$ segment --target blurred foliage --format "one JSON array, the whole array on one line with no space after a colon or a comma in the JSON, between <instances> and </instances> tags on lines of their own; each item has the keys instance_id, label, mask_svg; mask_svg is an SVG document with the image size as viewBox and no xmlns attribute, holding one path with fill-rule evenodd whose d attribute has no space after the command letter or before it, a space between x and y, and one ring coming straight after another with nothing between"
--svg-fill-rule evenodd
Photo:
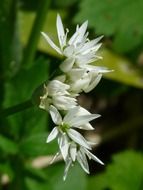
<instances>
[{"instance_id":1,"label":"blurred foliage","mask_svg":"<svg viewBox=\"0 0 143 190\"><path fill-rule=\"evenodd\" d=\"M122 0L115 1L111 0L104 0L100 1L94 0L53 0L51 5L45 16L46 19L43 27L39 28L39 31L47 32L52 39L58 44L56 29L56 19L57 13L60 13L65 26L74 32L76 23L81 23L86 20L89 20L90 39L95 38L95 31L97 35L105 34L103 41L104 46L99 53L104 59L92 64L104 66L114 71L104 75L104 78L95 90L86 97L81 97L81 101L85 107L87 106L90 111L101 113L103 116L96 125L96 134L101 140L101 144L97 147L96 151L103 159L106 163L104 169L94 163L90 162L92 176L87 177L78 164L71 168L67 179L64 183L62 179L65 164L61 162L39 168L35 168L32 163L37 158L41 164L41 156L44 156L48 160L50 156L57 152L57 141L49 144L45 143L47 136L52 127L50 120L47 113L35 106L28 109L5 118L0 114L0 189L20 190L33 190L37 189L46 190L70 190L74 189L87 190L139 190L143 189L143 183L142 150L143 146L142 139L142 117L143 111L142 107L143 101L143 74L142 70L143 60L142 56L143 30L142 16L143 1L139 0L136 1ZM46 81L61 59L44 40L39 33L36 37L36 42L40 39L37 49L34 53L35 57L30 63L30 67L26 67L23 61L25 52L37 13L39 6L45 1L23 0L1 0L0 13L0 105L1 111L6 108L20 103L30 99L37 88ZM8 179L5 182L5 174ZM97 137L92 133L94 139ZM135 151L127 150L131 148Z\"/></svg>"},{"instance_id":2,"label":"blurred foliage","mask_svg":"<svg viewBox=\"0 0 143 190\"><path fill-rule=\"evenodd\" d=\"M142 165L143 156L142 154L137 152L132 151L128 150L130 151L126 151L113 156L112 162L108 165L105 172L100 174L95 177L90 177L88 183L88 188L86 189L95 190L103 190L107 189L114 190L129 190L127 189L134 190L139 190L143 189L143 163Z\"/></svg>"},{"instance_id":3,"label":"blurred foliage","mask_svg":"<svg viewBox=\"0 0 143 190\"><path fill-rule=\"evenodd\" d=\"M128 52L135 48L141 44L143 43L143 23L142 25L143 16L142 12L143 6L143 1L141 0L133 1L135 0L120 0L116 1L112 0L104 0L100 1L96 0L82 0L81 3L80 10L78 14L77 14L75 18L76 22L80 22L88 19L89 21L89 25L95 29L98 35L99 34L103 34L109 36L113 36L113 46L116 50L116 51L124 53L124 52Z\"/></svg>"}]
</instances>

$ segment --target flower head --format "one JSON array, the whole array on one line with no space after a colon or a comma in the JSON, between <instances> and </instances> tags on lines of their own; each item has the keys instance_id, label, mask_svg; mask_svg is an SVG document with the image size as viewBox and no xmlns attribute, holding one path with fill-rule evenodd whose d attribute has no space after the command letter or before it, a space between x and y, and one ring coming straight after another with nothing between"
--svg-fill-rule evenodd
<instances>
[{"instance_id":1,"label":"flower head","mask_svg":"<svg viewBox=\"0 0 143 190\"><path fill-rule=\"evenodd\" d=\"M76 99L70 96L70 92L69 94L68 89L71 87L67 84L60 82L62 81L55 80L53 80L49 82L48 85L44 85L44 95L40 97L40 103L39 107L48 111L51 104L55 106L60 110L67 110L76 106Z\"/></svg>"},{"instance_id":2,"label":"flower head","mask_svg":"<svg viewBox=\"0 0 143 190\"><path fill-rule=\"evenodd\" d=\"M54 49L61 55L65 56L66 58L64 62L60 65L60 69L64 72L67 72L75 66L82 68L84 66L82 65L88 64L97 60L101 58L100 56L96 55L97 50L100 48L101 44L100 42L98 45L98 43L102 38L104 36L102 36L90 41L88 38L88 32L86 32L88 24L88 21L85 21L80 27L77 25L75 33L73 34L69 40L67 40L67 36L68 30L65 32L60 15L57 15L57 20L56 24L57 28L57 33L59 41L59 47L52 41L48 35L43 32L42 33L43 36L53 49Z\"/></svg>"},{"instance_id":3,"label":"flower head","mask_svg":"<svg viewBox=\"0 0 143 190\"><path fill-rule=\"evenodd\" d=\"M60 151L66 164L64 178L64 180L66 176L70 165L77 159L77 160L85 171L88 173L87 170L88 172L88 165L86 157L87 156L101 163L103 163L97 159L91 152L90 154L91 147L89 142L78 132L73 128L77 128L87 130L93 130L93 129L89 122L90 121L94 119L99 117L101 115L95 114L91 114L86 110L80 106L70 109L64 117L63 119L61 115L59 112L54 106L50 106L50 113L53 121L56 125L56 127L54 127L52 131L49 135L47 139L47 144L56 138L57 138ZM83 167L83 162L86 163L87 167ZM85 157L81 158L81 153ZM59 151L57 155L56 153L56 157L59 153ZM82 162L81 159L84 159Z\"/></svg>"}]
</instances>

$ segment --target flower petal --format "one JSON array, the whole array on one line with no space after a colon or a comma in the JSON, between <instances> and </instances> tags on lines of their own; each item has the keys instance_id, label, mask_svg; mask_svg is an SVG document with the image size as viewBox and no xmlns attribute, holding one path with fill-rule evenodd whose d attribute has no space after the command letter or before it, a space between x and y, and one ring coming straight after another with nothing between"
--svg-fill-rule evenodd
<instances>
[{"instance_id":1,"label":"flower petal","mask_svg":"<svg viewBox=\"0 0 143 190\"><path fill-rule=\"evenodd\" d=\"M84 151L87 155L89 158L90 159L92 159L97 162L101 164L102 165L104 165L104 163L94 155L89 151L86 149L84 149Z\"/></svg>"},{"instance_id":2,"label":"flower petal","mask_svg":"<svg viewBox=\"0 0 143 190\"><path fill-rule=\"evenodd\" d=\"M71 157L70 159L69 157L66 161L66 163L64 173L63 179L65 182L67 175L67 174L72 163Z\"/></svg>"},{"instance_id":3,"label":"flower petal","mask_svg":"<svg viewBox=\"0 0 143 190\"><path fill-rule=\"evenodd\" d=\"M76 116L80 108L81 107L77 106L73 108L68 111L63 120L64 123L70 123L68 122L72 123L70 121Z\"/></svg>"},{"instance_id":4,"label":"flower petal","mask_svg":"<svg viewBox=\"0 0 143 190\"><path fill-rule=\"evenodd\" d=\"M81 78L85 72L86 70L87 69L77 68L75 69L71 69L67 74L70 79L70 81L75 82L80 79L81 79Z\"/></svg>"},{"instance_id":5,"label":"flower petal","mask_svg":"<svg viewBox=\"0 0 143 190\"><path fill-rule=\"evenodd\" d=\"M58 46L56 45L55 44L49 37L48 35L43 32L41 32L41 33L46 40L52 48L56 50L58 53L62 55L62 52Z\"/></svg>"},{"instance_id":6,"label":"flower petal","mask_svg":"<svg viewBox=\"0 0 143 190\"><path fill-rule=\"evenodd\" d=\"M103 37L104 36L101 36L97 38L88 42L86 42L80 50L80 52L83 52L95 46Z\"/></svg>"},{"instance_id":7,"label":"flower petal","mask_svg":"<svg viewBox=\"0 0 143 190\"><path fill-rule=\"evenodd\" d=\"M75 161L76 160L77 152L77 147L75 143L71 143L70 147L69 151L70 149L70 155L72 159L72 161Z\"/></svg>"},{"instance_id":8,"label":"flower petal","mask_svg":"<svg viewBox=\"0 0 143 190\"><path fill-rule=\"evenodd\" d=\"M81 151L78 151L77 158L77 160L85 172L89 174L90 172L89 173L89 168L86 156L84 155L86 154Z\"/></svg>"},{"instance_id":9,"label":"flower petal","mask_svg":"<svg viewBox=\"0 0 143 190\"><path fill-rule=\"evenodd\" d=\"M88 21L86 21L78 28L77 29L77 30L70 39L68 43L71 45L72 44L76 46L77 43L81 43L86 31L88 25Z\"/></svg>"},{"instance_id":10,"label":"flower petal","mask_svg":"<svg viewBox=\"0 0 143 190\"><path fill-rule=\"evenodd\" d=\"M54 163L54 162L56 159L60 154L60 152L57 152L50 162L50 164Z\"/></svg>"},{"instance_id":11,"label":"flower petal","mask_svg":"<svg viewBox=\"0 0 143 190\"><path fill-rule=\"evenodd\" d=\"M72 127L77 127L89 122L90 121L99 117L101 116L98 114L91 114L89 115L84 115L73 118L69 123L69 125L74 126Z\"/></svg>"},{"instance_id":12,"label":"flower petal","mask_svg":"<svg viewBox=\"0 0 143 190\"><path fill-rule=\"evenodd\" d=\"M57 27L57 31L59 42L62 49L66 44L65 43L64 37L65 39L65 33L62 21L60 16L58 13L57 18L57 22L56 23Z\"/></svg>"},{"instance_id":13,"label":"flower petal","mask_svg":"<svg viewBox=\"0 0 143 190\"><path fill-rule=\"evenodd\" d=\"M67 72L71 70L75 61L75 59L71 57L68 58L64 60L66 61L62 62L62 65L61 63L60 68L63 72Z\"/></svg>"},{"instance_id":14,"label":"flower petal","mask_svg":"<svg viewBox=\"0 0 143 190\"><path fill-rule=\"evenodd\" d=\"M70 130L67 130L67 132L69 136L73 141L82 146L88 149L91 149L90 145L88 143L84 137L78 132L72 129L68 129Z\"/></svg>"},{"instance_id":15,"label":"flower petal","mask_svg":"<svg viewBox=\"0 0 143 190\"><path fill-rule=\"evenodd\" d=\"M63 136L62 134L59 140L59 144L60 150L64 160L66 160L68 154L69 144L68 139L66 135L67 134L63 134Z\"/></svg>"},{"instance_id":16,"label":"flower petal","mask_svg":"<svg viewBox=\"0 0 143 190\"><path fill-rule=\"evenodd\" d=\"M57 109L53 106L51 105L49 109L50 114L54 123L58 125L60 125L62 122L62 118L60 114Z\"/></svg>"},{"instance_id":17,"label":"flower petal","mask_svg":"<svg viewBox=\"0 0 143 190\"><path fill-rule=\"evenodd\" d=\"M48 143L55 139L57 136L59 132L57 128L58 127L54 127L50 134L49 135L46 142Z\"/></svg>"},{"instance_id":18,"label":"flower petal","mask_svg":"<svg viewBox=\"0 0 143 190\"><path fill-rule=\"evenodd\" d=\"M78 128L84 130L94 130L94 129L90 123L87 123L79 126L75 126L75 128ZM74 126L73 125L73 127L74 127Z\"/></svg>"},{"instance_id":19,"label":"flower petal","mask_svg":"<svg viewBox=\"0 0 143 190\"><path fill-rule=\"evenodd\" d=\"M98 74L95 79L91 81L87 88L85 88L82 90L86 93L90 92L92 90L97 86L100 81L102 77L102 74Z\"/></svg>"}]
</instances>

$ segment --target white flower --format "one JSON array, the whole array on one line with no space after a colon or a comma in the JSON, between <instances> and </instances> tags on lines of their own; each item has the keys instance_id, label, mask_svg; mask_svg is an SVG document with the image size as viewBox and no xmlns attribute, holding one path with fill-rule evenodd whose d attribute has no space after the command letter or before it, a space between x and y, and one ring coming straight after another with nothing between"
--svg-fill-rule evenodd
<instances>
[{"instance_id":1,"label":"white flower","mask_svg":"<svg viewBox=\"0 0 143 190\"><path fill-rule=\"evenodd\" d=\"M80 165L85 172L89 174L90 172L89 173L89 168L87 158L88 156L88 159L92 159L97 162L101 164L102 165L104 165L104 163L94 155L87 149L84 147L80 146L80 147L76 144L73 142L72 142L69 147L69 153L65 163L66 163L63 179L65 180L67 176L68 171L70 167L73 163L73 161L74 163L76 159Z\"/></svg>"},{"instance_id":2,"label":"white flower","mask_svg":"<svg viewBox=\"0 0 143 190\"><path fill-rule=\"evenodd\" d=\"M96 55L97 50L100 48L101 44L102 43L98 44L98 43L103 36L102 36L90 41L87 37L88 36L88 32L86 32L88 24L88 21L84 22L80 27L78 26L76 27L76 31L69 40L68 42L67 40L67 36L68 30L65 32L62 22L61 18L58 14L57 17L57 21L56 23L57 31L59 42L60 47L59 47L52 41L48 35L43 32L42 33L42 34L51 47L56 50L59 54L65 56L66 58L64 62L60 65L60 67L63 72L67 72L71 70L75 63L78 67L82 67L83 64L88 64L102 57L100 57Z\"/></svg>"},{"instance_id":3,"label":"white flower","mask_svg":"<svg viewBox=\"0 0 143 190\"><path fill-rule=\"evenodd\" d=\"M67 74L68 78L67 84L71 85L70 86L70 91L75 93L79 93L83 91L87 93L88 92L95 88L100 81L102 77L102 73L105 73L110 71L105 68L89 65L85 66L87 67L81 68L74 68L70 70Z\"/></svg>"},{"instance_id":4,"label":"white flower","mask_svg":"<svg viewBox=\"0 0 143 190\"><path fill-rule=\"evenodd\" d=\"M69 94L68 90L70 87L69 85L65 84L60 81L56 80L53 80L49 82L47 86L45 84L44 87L44 95L40 97L40 103L39 107L48 111L49 110L49 106L52 104L58 108L56 109L63 110L67 110L76 106L76 99L70 96L70 92Z\"/></svg>"},{"instance_id":5,"label":"white flower","mask_svg":"<svg viewBox=\"0 0 143 190\"><path fill-rule=\"evenodd\" d=\"M91 156L97 158L88 151L88 150L92 150L89 142L78 132L74 129L72 128L78 128L86 130L91 130L94 128L90 125L89 121L99 117L101 115L96 114L92 114L90 113L85 109L79 106L74 108L70 109L64 117L63 119L61 115L59 112L54 106L50 106L50 115L51 115L53 122L57 125L53 129L49 135L47 139L47 144L56 138L57 138L60 151L66 164L64 178L66 177L68 170L71 164L77 159L80 164L82 164L80 156L80 155L82 151L84 162L87 154L88 158L90 154ZM59 155L59 151L54 158L54 159Z\"/></svg>"}]
</instances>

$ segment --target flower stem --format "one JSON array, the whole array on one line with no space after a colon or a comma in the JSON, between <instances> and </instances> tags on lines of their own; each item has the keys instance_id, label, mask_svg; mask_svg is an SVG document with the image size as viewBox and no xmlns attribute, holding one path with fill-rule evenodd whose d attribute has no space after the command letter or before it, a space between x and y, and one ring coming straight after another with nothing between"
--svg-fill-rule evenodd
<instances>
[{"instance_id":1,"label":"flower stem","mask_svg":"<svg viewBox=\"0 0 143 190\"><path fill-rule=\"evenodd\" d=\"M7 117L9 116L25 110L30 108L34 106L34 103L33 105L32 100L28 100L26 101L11 107L5 109L0 111L0 118Z\"/></svg>"},{"instance_id":2,"label":"flower stem","mask_svg":"<svg viewBox=\"0 0 143 190\"><path fill-rule=\"evenodd\" d=\"M44 23L45 19L46 19L47 11L50 5L50 1L52 0L41 0L40 3L39 7L38 8L37 14L34 22L33 25L29 39L25 50L24 55L22 62L22 65L26 65L24 66L29 67L31 66L34 59L34 58L36 51L37 45L39 40L40 32Z\"/></svg>"}]
</instances>

